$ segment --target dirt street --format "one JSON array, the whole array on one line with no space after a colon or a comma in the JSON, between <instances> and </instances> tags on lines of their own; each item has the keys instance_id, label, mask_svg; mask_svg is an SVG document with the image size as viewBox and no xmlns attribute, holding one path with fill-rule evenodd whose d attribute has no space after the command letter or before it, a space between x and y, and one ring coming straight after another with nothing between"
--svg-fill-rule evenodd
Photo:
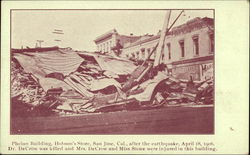
<instances>
[{"instance_id":1,"label":"dirt street","mask_svg":"<svg viewBox=\"0 0 250 155\"><path fill-rule=\"evenodd\" d=\"M81 115L67 116L61 117L55 116L51 117L44 117L14 118L11 122L12 134L213 134L214 130L214 107L166 107L166 108L146 110L126 111L121 111L106 113L85 114Z\"/></svg>"}]
</instances>

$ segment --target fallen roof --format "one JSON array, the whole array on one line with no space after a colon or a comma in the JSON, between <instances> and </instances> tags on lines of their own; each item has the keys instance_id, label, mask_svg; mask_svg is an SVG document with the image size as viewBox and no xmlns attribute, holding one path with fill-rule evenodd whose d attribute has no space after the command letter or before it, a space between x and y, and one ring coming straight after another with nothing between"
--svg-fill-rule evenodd
<instances>
[{"instance_id":1,"label":"fallen roof","mask_svg":"<svg viewBox=\"0 0 250 155\"><path fill-rule=\"evenodd\" d=\"M118 75L126 75L130 74L136 69L136 65L134 65L132 61L122 58L115 56L103 55L95 53L84 52L80 52L77 54L84 56L84 55L89 56L90 56L94 57L96 61L103 71L107 71L111 73L114 73Z\"/></svg>"},{"instance_id":2,"label":"fallen roof","mask_svg":"<svg viewBox=\"0 0 250 155\"><path fill-rule=\"evenodd\" d=\"M54 51L49 51L41 53L33 52L25 53L27 52L21 53L13 53L13 57L17 60L22 67L26 73L30 73L36 77L39 81L40 84L42 88L46 91L51 88L61 87L65 90L66 89L67 91L70 87L67 84L60 80L53 78L49 78L45 76L49 74L55 72L63 74L65 76L75 71L84 60L83 58L82 58L76 53L70 50L56 50Z\"/></svg>"},{"instance_id":3,"label":"fallen roof","mask_svg":"<svg viewBox=\"0 0 250 155\"><path fill-rule=\"evenodd\" d=\"M54 51L49 51L41 53L35 53L37 52L29 53L14 53L14 58L16 58L27 73L31 73L35 75L37 74L37 70L40 74L40 75L45 76L44 74L49 74L55 72L61 73L65 76L76 70L79 66L84 60L83 58L82 58L76 53L70 50L56 50Z\"/></svg>"},{"instance_id":4,"label":"fallen roof","mask_svg":"<svg viewBox=\"0 0 250 155\"><path fill-rule=\"evenodd\" d=\"M121 87L119 83L113 79L119 77L119 75L124 75L131 74L136 67L131 61L116 57L109 56L86 52L80 52L79 55L75 52L71 50L67 49L64 50L60 49L55 51L49 51L41 53L33 52L14 53L13 56L19 63L22 67L26 73L29 73L35 76L41 87L46 91L52 88L56 88L61 87L64 91L68 90L73 89L79 93L83 96L89 97L93 97L94 94L90 91L96 91L112 85L116 87ZM111 79L104 76L103 75L102 79L95 79L91 75L78 73L76 71L80 66L89 68L87 66L81 65L83 61L88 61L95 61L102 71L104 71L106 76L110 74ZM48 77L47 75L52 73L56 73L64 75L60 79ZM84 55L87 56L84 60ZM91 59L87 58L91 56Z\"/></svg>"}]
</instances>

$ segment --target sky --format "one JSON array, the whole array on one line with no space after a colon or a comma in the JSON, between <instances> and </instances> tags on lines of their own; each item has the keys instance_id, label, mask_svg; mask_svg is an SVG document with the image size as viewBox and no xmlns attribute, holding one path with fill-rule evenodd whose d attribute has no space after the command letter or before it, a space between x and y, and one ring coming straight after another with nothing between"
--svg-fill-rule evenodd
<instances>
[{"instance_id":1,"label":"sky","mask_svg":"<svg viewBox=\"0 0 250 155\"><path fill-rule=\"evenodd\" d=\"M11 16L11 34L12 40L11 42L12 48L16 48L27 47L34 48L38 40L43 40L42 47L58 46L63 47L70 47L76 50L92 51L96 51L96 46L93 40L97 37L105 33L110 30L115 28L119 34L126 35L133 33L134 35L155 34L162 28L164 20L166 14L166 10L13 10ZM177 26L186 22L196 17L208 17L213 18L213 10L185 10L184 12L177 21L174 26ZM176 18L181 11L181 10L171 10L170 25ZM51 33L56 29L62 30L64 34L59 34ZM61 42L56 41L54 39L61 40Z\"/></svg>"}]
</instances>

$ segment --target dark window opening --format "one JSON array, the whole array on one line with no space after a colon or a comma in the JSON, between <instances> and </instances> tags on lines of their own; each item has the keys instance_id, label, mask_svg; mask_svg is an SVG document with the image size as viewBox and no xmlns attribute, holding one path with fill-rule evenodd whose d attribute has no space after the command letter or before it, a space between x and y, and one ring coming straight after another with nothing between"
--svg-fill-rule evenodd
<instances>
[{"instance_id":1,"label":"dark window opening","mask_svg":"<svg viewBox=\"0 0 250 155\"><path fill-rule=\"evenodd\" d=\"M171 47L170 43L167 43L168 54L168 58L170 61L171 57Z\"/></svg>"},{"instance_id":2,"label":"dark window opening","mask_svg":"<svg viewBox=\"0 0 250 155\"><path fill-rule=\"evenodd\" d=\"M185 50L184 45L184 41L183 40L179 42L180 47L181 51L181 57L185 57Z\"/></svg>"},{"instance_id":3,"label":"dark window opening","mask_svg":"<svg viewBox=\"0 0 250 155\"><path fill-rule=\"evenodd\" d=\"M212 33L213 34L209 34L210 42L210 52L213 53L214 51L214 34Z\"/></svg>"},{"instance_id":4,"label":"dark window opening","mask_svg":"<svg viewBox=\"0 0 250 155\"><path fill-rule=\"evenodd\" d=\"M198 37L194 37L193 39L194 51L195 55L199 55L199 38Z\"/></svg>"},{"instance_id":5,"label":"dark window opening","mask_svg":"<svg viewBox=\"0 0 250 155\"><path fill-rule=\"evenodd\" d=\"M145 55L145 48L142 48L141 51L142 59L144 59Z\"/></svg>"},{"instance_id":6,"label":"dark window opening","mask_svg":"<svg viewBox=\"0 0 250 155\"><path fill-rule=\"evenodd\" d=\"M162 62L164 60L165 54L163 52L162 57Z\"/></svg>"},{"instance_id":7,"label":"dark window opening","mask_svg":"<svg viewBox=\"0 0 250 155\"><path fill-rule=\"evenodd\" d=\"M150 50L152 49L148 48L147 51L149 57L150 54Z\"/></svg>"},{"instance_id":8,"label":"dark window opening","mask_svg":"<svg viewBox=\"0 0 250 155\"><path fill-rule=\"evenodd\" d=\"M136 54L137 58L139 58L139 51L137 51Z\"/></svg>"}]
</instances>

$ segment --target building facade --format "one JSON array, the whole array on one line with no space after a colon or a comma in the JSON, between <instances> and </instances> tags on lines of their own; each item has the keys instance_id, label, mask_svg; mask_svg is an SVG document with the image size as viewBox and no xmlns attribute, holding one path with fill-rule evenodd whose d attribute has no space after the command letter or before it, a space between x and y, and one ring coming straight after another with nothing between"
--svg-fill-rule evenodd
<instances>
[{"instance_id":1,"label":"building facade","mask_svg":"<svg viewBox=\"0 0 250 155\"><path fill-rule=\"evenodd\" d=\"M161 62L167 64L168 68L172 75L180 79L188 80L192 76L193 79L197 81L208 79L213 77L214 46L214 20L211 18L200 18L198 17L191 20L186 23L179 26L173 28L166 37L164 45L164 51L161 56ZM160 34L141 40L135 42L123 48L122 53L123 57L131 58L141 60L145 60L150 52L151 52L158 42L160 37ZM152 54L151 59L154 59L155 55L156 54Z\"/></svg>"},{"instance_id":2,"label":"building facade","mask_svg":"<svg viewBox=\"0 0 250 155\"><path fill-rule=\"evenodd\" d=\"M140 36L133 36L133 34L131 34L128 36L124 35L120 35L117 31L116 29L113 29L102 35L97 37L94 41L96 45L98 51L102 53L109 53L111 52L113 47L116 46L117 41L119 40L120 43L123 47L125 43L130 43L134 42L140 38Z\"/></svg>"},{"instance_id":3,"label":"building facade","mask_svg":"<svg viewBox=\"0 0 250 155\"><path fill-rule=\"evenodd\" d=\"M160 37L160 35L152 36L154 35L146 35L137 40L137 41L130 44L125 44L124 49L123 47L121 56L124 57L137 60L145 60L153 50L153 49L156 45L157 44ZM153 53L150 58L153 59L154 59L155 55L155 53Z\"/></svg>"}]
</instances>

